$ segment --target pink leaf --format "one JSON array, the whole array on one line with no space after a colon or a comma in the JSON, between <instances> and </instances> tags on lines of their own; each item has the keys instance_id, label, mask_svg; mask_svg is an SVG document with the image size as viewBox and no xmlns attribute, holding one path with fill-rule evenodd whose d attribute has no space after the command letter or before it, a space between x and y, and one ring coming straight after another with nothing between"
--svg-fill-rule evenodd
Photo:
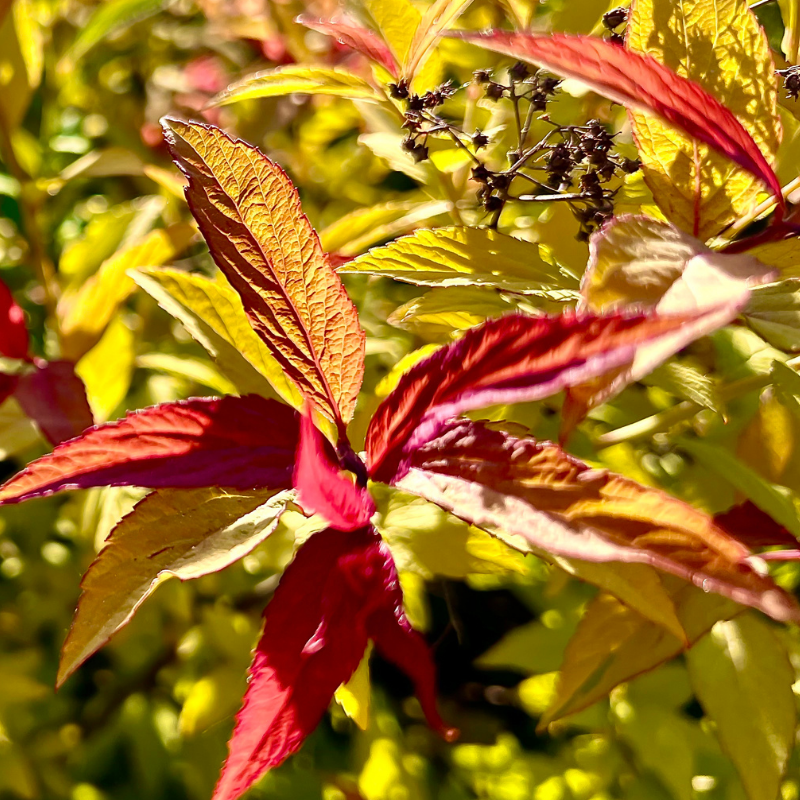
<instances>
[{"instance_id":1,"label":"pink leaf","mask_svg":"<svg viewBox=\"0 0 800 800\"><path fill-rule=\"evenodd\" d=\"M482 34L450 34L517 59L529 61L558 75L579 80L592 88L595 92L630 108L652 113L723 154L761 180L773 192L782 212L784 204L779 180L752 138L732 112L697 84L680 76L651 57L635 53L608 41L596 37L556 34L547 36L496 30Z\"/></svg>"},{"instance_id":2,"label":"pink leaf","mask_svg":"<svg viewBox=\"0 0 800 800\"><path fill-rule=\"evenodd\" d=\"M467 332L461 339L439 350L407 372L394 390L378 408L370 424L366 444L370 474L374 479L391 482L407 454L435 434L442 422L463 412L495 404L538 400L605 374L619 371L635 362L637 350L649 342L661 354L666 344L683 340L697 325L697 319L683 316L631 315L616 313L603 316L566 312L558 316L536 317L511 315L490 321ZM725 316L726 323L736 314L734 309ZM624 378L619 376L614 386L620 386ZM667 355L675 351L666 346Z\"/></svg>"},{"instance_id":3,"label":"pink leaf","mask_svg":"<svg viewBox=\"0 0 800 800\"><path fill-rule=\"evenodd\" d=\"M748 548L716 526L710 516L667 494L605 470L595 469L564 453L557 445L513 436L465 419L451 422L439 436L412 454L408 473L397 483L399 488L421 496L470 523L490 532L518 537L541 555L551 554L593 562L644 563L766 613L779 621L800 620L798 604L757 567Z\"/></svg>"},{"instance_id":4,"label":"pink leaf","mask_svg":"<svg viewBox=\"0 0 800 800\"><path fill-rule=\"evenodd\" d=\"M300 15L296 21L300 24L324 34L333 37L343 45L360 53L369 60L384 67L395 79L398 75L399 67L389 47L372 31L351 20L346 19L330 20L316 19L307 15Z\"/></svg>"},{"instance_id":5,"label":"pink leaf","mask_svg":"<svg viewBox=\"0 0 800 800\"><path fill-rule=\"evenodd\" d=\"M300 439L294 474L294 485L298 492L298 502L307 514L320 514L334 529L348 531L366 526L375 511L375 505L366 487L355 485L339 467L332 457L331 448L315 426L310 413L302 416Z\"/></svg>"},{"instance_id":6,"label":"pink leaf","mask_svg":"<svg viewBox=\"0 0 800 800\"><path fill-rule=\"evenodd\" d=\"M155 406L127 415L124 419L90 429L81 436L56 447L53 452L35 461L0 488L0 503L12 503L34 497L45 496L64 489L77 489L108 485L135 485L153 488L191 488L215 486L243 489L264 488L290 488L293 462L299 433L296 412L278 402L250 395L245 397L198 398Z\"/></svg>"},{"instance_id":7,"label":"pink leaf","mask_svg":"<svg viewBox=\"0 0 800 800\"><path fill-rule=\"evenodd\" d=\"M303 545L286 571L265 613L265 624L250 672L250 681L229 747L230 752L212 800L235 800L266 772L296 752L323 715L339 685L349 679L363 655L370 637L393 658L401 641L412 648L401 660L414 656L420 662L410 666L411 673L424 698L423 703L433 726L444 731L433 704L433 668L427 648L406 623L396 573L388 549L373 529L363 528L348 532L329 529L315 535Z\"/></svg>"},{"instance_id":8,"label":"pink leaf","mask_svg":"<svg viewBox=\"0 0 800 800\"><path fill-rule=\"evenodd\" d=\"M83 383L75 373L73 363L66 361L46 362L38 359L34 371L20 376L15 392L15 397L28 417L35 421L46 438L54 445L78 436L94 423Z\"/></svg>"}]
</instances>

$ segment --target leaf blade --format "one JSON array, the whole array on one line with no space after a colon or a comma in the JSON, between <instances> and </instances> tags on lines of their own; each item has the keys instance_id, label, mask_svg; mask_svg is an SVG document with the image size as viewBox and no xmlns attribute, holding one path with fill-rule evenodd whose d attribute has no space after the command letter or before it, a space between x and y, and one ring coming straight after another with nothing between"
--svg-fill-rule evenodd
<instances>
[{"instance_id":1,"label":"leaf blade","mask_svg":"<svg viewBox=\"0 0 800 800\"><path fill-rule=\"evenodd\" d=\"M186 197L217 263L242 298L249 319L280 365L326 416L342 424L351 418L363 375L364 334L359 325L356 311L320 246L318 237L302 211L297 193L283 170L254 148L212 126L164 118L164 125L173 158L189 180Z\"/></svg>"}]
</instances>

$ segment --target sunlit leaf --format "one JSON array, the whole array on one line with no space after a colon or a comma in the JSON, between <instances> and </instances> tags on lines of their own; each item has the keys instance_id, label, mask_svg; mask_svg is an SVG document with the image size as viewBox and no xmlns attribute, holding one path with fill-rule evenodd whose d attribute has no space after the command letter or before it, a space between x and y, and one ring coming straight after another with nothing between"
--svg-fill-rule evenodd
<instances>
[{"instance_id":1,"label":"sunlit leaf","mask_svg":"<svg viewBox=\"0 0 800 800\"><path fill-rule=\"evenodd\" d=\"M639 0L633 7L627 27L627 46L633 51L653 57L683 77L693 80L726 106L744 127L769 163L773 163L781 138L781 125L777 110L777 82L773 75L774 66L766 36L745 0L700 0L689 7L666 0ZM707 239L756 205L766 183L775 194L778 187L769 184L762 167L761 176L741 160L733 159L743 169L736 169L729 161L655 119L632 110L632 122L646 180L658 204L673 223L702 239Z\"/></svg>"},{"instance_id":2,"label":"sunlit leaf","mask_svg":"<svg viewBox=\"0 0 800 800\"><path fill-rule=\"evenodd\" d=\"M606 398L633 380L638 380L691 341L730 321L746 298L746 294L735 303L692 316L632 316L619 314L600 317L570 313L547 317L505 316L468 331L462 338L415 365L402 377L394 391L380 404L371 421L365 444L372 477L390 482L407 454L435 434L442 421L464 412L495 404L537 400L610 373L611 377L593 391Z\"/></svg>"},{"instance_id":3,"label":"sunlit leaf","mask_svg":"<svg viewBox=\"0 0 800 800\"><path fill-rule=\"evenodd\" d=\"M96 344L119 307L136 288L136 284L127 274L129 270L149 266L158 266L171 260L188 246L195 234L194 227L187 224L177 224L166 229L153 231L141 243L122 250L104 262L98 272L74 291L64 295L59 304L58 312L60 320L64 356L76 361Z\"/></svg>"},{"instance_id":4,"label":"sunlit leaf","mask_svg":"<svg viewBox=\"0 0 800 800\"><path fill-rule=\"evenodd\" d=\"M471 3L473 0L434 0L426 10L416 30L406 53L403 65L403 71L406 76L413 77L430 54L439 36L452 25Z\"/></svg>"},{"instance_id":5,"label":"sunlit leaf","mask_svg":"<svg viewBox=\"0 0 800 800\"><path fill-rule=\"evenodd\" d=\"M189 333L206 349L211 357L235 385L241 394L256 393L267 397L278 395L295 407L302 407L302 398L295 386L288 380L264 343L250 325L238 294L225 282L172 269L150 269L130 273L133 280L157 301L159 305L181 322Z\"/></svg>"},{"instance_id":6,"label":"sunlit leaf","mask_svg":"<svg viewBox=\"0 0 800 800\"><path fill-rule=\"evenodd\" d=\"M800 51L800 5L797 0L777 0L781 11L785 28L782 44L782 49L786 58L790 65L798 63Z\"/></svg>"},{"instance_id":7,"label":"sunlit leaf","mask_svg":"<svg viewBox=\"0 0 800 800\"><path fill-rule=\"evenodd\" d=\"M321 248L317 236L301 209L298 195L285 173L256 149L210 126L166 119L165 127L174 159L189 180L187 198L218 265L240 295L251 322L285 372L331 420L350 420L363 375L364 335L359 326L356 311Z\"/></svg>"},{"instance_id":8,"label":"sunlit leaf","mask_svg":"<svg viewBox=\"0 0 800 800\"><path fill-rule=\"evenodd\" d=\"M106 422L124 400L129 388L134 368L135 350L135 341L133 332L118 318L110 324L100 340L75 366L75 372L84 384L89 405L96 422Z\"/></svg>"},{"instance_id":9,"label":"sunlit leaf","mask_svg":"<svg viewBox=\"0 0 800 800\"><path fill-rule=\"evenodd\" d=\"M274 494L266 491L234 494L215 489L156 491L140 502L116 527L81 582L82 594L71 629L63 648L57 681L59 686L93 653L101 647L132 618L138 608L160 583L170 577L188 580L219 571L246 555L275 530L280 516L291 496L287 491Z\"/></svg>"},{"instance_id":10,"label":"sunlit leaf","mask_svg":"<svg viewBox=\"0 0 800 800\"><path fill-rule=\"evenodd\" d=\"M561 76L580 80L598 93L624 105L631 111L639 111L662 118L671 127L662 135L670 137L676 127L699 142L706 144L748 172L773 193L782 205L780 184L768 161L751 135L733 113L698 84L679 75L650 56L644 56L605 40L593 37L556 35L547 36L499 31L483 34L458 34L469 41L516 58L532 62ZM772 87L774 83L768 74L759 79L759 86ZM700 235L704 232L695 229L694 221L690 216L688 229ZM679 8L670 3L669 9Z\"/></svg>"},{"instance_id":11,"label":"sunlit leaf","mask_svg":"<svg viewBox=\"0 0 800 800\"><path fill-rule=\"evenodd\" d=\"M401 489L426 498L471 523L491 532L519 537L538 551L593 562L617 561L646 564L760 610L780 620L800 619L800 611L793 600L749 561L750 550L715 526L710 516L666 494L604 470L596 470L564 453L555 445L517 438L469 421L452 422L439 437L413 452L409 461L409 471L397 484Z\"/></svg>"},{"instance_id":12,"label":"sunlit leaf","mask_svg":"<svg viewBox=\"0 0 800 800\"><path fill-rule=\"evenodd\" d=\"M370 680L369 659L372 648L370 643L356 670L348 681L340 686L336 691L334 695L335 700L339 703L347 716L354 721L361 730L366 730L369 724L370 696L371 687Z\"/></svg>"},{"instance_id":13,"label":"sunlit leaf","mask_svg":"<svg viewBox=\"0 0 800 800\"><path fill-rule=\"evenodd\" d=\"M474 228L439 228L431 230L423 229L380 248L375 248L340 268L340 274L361 273L383 276L419 285L448 287L461 286L484 286L522 293L536 294L547 288L577 289L576 282L540 258L538 246L488 229Z\"/></svg>"},{"instance_id":14,"label":"sunlit leaf","mask_svg":"<svg viewBox=\"0 0 800 800\"><path fill-rule=\"evenodd\" d=\"M35 461L0 488L0 502L15 502L32 497L49 495L56 491L108 485L136 485L151 488L195 488L215 485L242 489L265 488L290 488L292 468L299 431L295 411L277 402L250 395L246 397L200 398L155 406L127 415L124 419L91 429L79 438L60 445L50 454Z\"/></svg>"},{"instance_id":15,"label":"sunlit leaf","mask_svg":"<svg viewBox=\"0 0 800 800\"><path fill-rule=\"evenodd\" d=\"M347 256L353 256L382 241L407 232L422 222L433 219L448 212L450 204L443 201L393 201L359 209L348 214L328 226L319 233L323 248L329 253L333 252Z\"/></svg>"},{"instance_id":16,"label":"sunlit leaf","mask_svg":"<svg viewBox=\"0 0 800 800\"><path fill-rule=\"evenodd\" d=\"M223 106L247 100L280 96L297 93L302 94L320 94L364 100L380 101L384 98L373 86L358 76L343 69L308 65L289 65L269 70L258 72L232 84L208 102L210 106Z\"/></svg>"},{"instance_id":17,"label":"sunlit leaf","mask_svg":"<svg viewBox=\"0 0 800 800\"><path fill-rule=\"evenodd\" d=\"M137 357L135 363L136 367L163 373L206 387L217 393L223 395L236 393L237 387L233 384L210 363L204 359L191 357L184 355L174 355L163 353L149 353Z\"/></svg>"},{"instance_id":18,"label":"sunlit leaf","mask_svg":"<svg viewBox=\"0 0 800 800\"><path fill-rule=\"evenodd\" d=\"M359 486L341 469L332 452L332 448L315 426L309 409L301 418L300 435L293 480L293 485L297 492L297 502L308 515L318 514L333 528L344 531L354 530L366 526L375 510L375 505L367 489L363 484Z\"/></svg>"},{"instance_id":19,"label":"sunlit leaf","mask_svg":"<svg viewBox=\"0 0 800 800\"><path fill-rule=\"evenodd\" d=\"M795 672L785 649L767 624L752 614L743 614L732 620L717 622L708 635L701 639L687 654L687 663L695 695L715 725L715 730L722 746L736 766L750 800L772 800L776 797L795 741L796 703L792 687L795 681Z\"/></svg>"}]
</instances>

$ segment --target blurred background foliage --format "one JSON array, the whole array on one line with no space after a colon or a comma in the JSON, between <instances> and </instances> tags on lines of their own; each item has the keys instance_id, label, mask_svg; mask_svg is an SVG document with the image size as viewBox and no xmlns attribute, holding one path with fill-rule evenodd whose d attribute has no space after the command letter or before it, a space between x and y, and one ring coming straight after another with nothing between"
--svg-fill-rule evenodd
<instances>
[{"instance_id":1,"label":"blurred background foliage","mask_svg":"<svg viewBox=\"0 0 800 800\"><path fill-rule=\"evenodd\" d=\"M417 164L401 150L399 121L379 105L333 97L292 95L203 110L209 99L240 76L285 63L341 64L368 76L367 63L329 39L293 22L300 12L328 18L339 10L333 1L263 0L0 0L0 275L24 306L37 355L62 356L53 326L56 299L45 287L59 285L57 319L84 332L73 354L98 421L165 400L227 392L231 386L178 324L128 281L125 269L162 263L213 274L215 268L199 237L181 236L180 224L190 221L176 172L169 162L157 120L166 113L207 119L256 144L288 170L327 249L349 257L423 225L481 222L457 148L437 141L431 162ZM695 698L683 656L614 689L609 697L537 734L537 723L552 699L564 649L595 589L530 556L524 557L429 505L407 502L388 489L380 498L381 526L400 566L409 615L435 646L444 716L463 731L459 744L445 745L428 730L405 677L375 656L371 662L369 725L362 731L337 704L299 753L253 788L252 798L348 800L672 800L745 798L741 783ZM277 534L240 562L221 573L189 583L165 582L129 625L55 694L58 655L79 595L79 579L110 530L142 493L113 487L6 508L0 513L0 798L203 800L209 797L223 760L264 606L308 525L298 513L286 513ZM727 509L757 479L799 492L800 423L778 396L753 392L731 403L727 427L711 415L695 420L714 446L740 453L753 472L731 482L667 439L634 438L597 448L591 435L656 414L685 399L663 372L592 413L571 444L575 453L716 512ZM470 288L427 291L382 279L346 277L368 335L366 389L354 426L362 435L371 410L396 380L400 360L510 307L508 297ZM595 32L610 4L602 0L475 0L462 22L474 30L513 21L573 32ZM579 277L588 254L577 223L563 203L508 208L501 229L540 244L546 256ZM688 367L734 379L763 375L788 356L747 328L722 331L682 356ZM576 125L595 117L621 132L619 149L636 157L619 107L567 85L549 110L554 121ZM487 101L471 87L448 102L449 114L492 133L489 158L504 159L512 107ZM0 409L0 470L8 477L46 447L12 399ZM474 70L497 67L497 57L452 40L440 43L441 78L467 85ZM544 438L557 436L556 403L495 410L496 419L514 419ZM787 111L778 171L785 181L797 175L798 123ZM620 190L616 209L657 212L639 175L632 175ZM780 791L782 800L800 799L800 762L795 754ZM759 11L776 49L784 34L776 3ZM800 670L800 636L796 630L774 629ZM800 574L791 563L777 570L782 586L795 590ZM92 296L104 322L80 316ZM155 231L171 231L171 247L152 239Z\"/></svg>"}]
</instances>

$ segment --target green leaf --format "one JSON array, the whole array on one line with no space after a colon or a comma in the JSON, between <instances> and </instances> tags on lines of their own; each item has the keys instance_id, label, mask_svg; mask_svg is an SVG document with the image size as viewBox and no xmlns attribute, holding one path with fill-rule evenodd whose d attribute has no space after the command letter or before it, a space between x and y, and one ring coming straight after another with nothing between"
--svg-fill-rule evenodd
<instances>
[{"instance_id":1,"label":"green leaf","mask_svg":"<svg viewBox=\"0 0 800 800\"><path fill-rule=\"evenodd\" d=\"M794 369L779 361L773 362L771 377L779 398L784 405L788 408L800 419L800 376Z\"/></svg>"},{"instance_id":2,"label":"green leaf","mask_svg":"<svg viewBox=\"0 0 800 800\"><path fill-rule=\"evenodd\" d=\"M379 102L386 98L372 85L358 76L343 69L309 65L289 65L255 73L230 85L209 102L209 106L223 106L242 101L280 96L297 93L302 94L319 94Z\"/></svg>"},{"instance_id":3,"label":"green leaf","mask_svg":"<svg viewBox=\"0 0 800 800\"><path fill-rule=\"evenodd\" d=\"M800 351L800 278L791 278L776 283L754 288L749 302L744 311L744 315L751 327L772 345L783 350L794 352Z\"/></svg>"},{"instance_id":4,"label":"green leaf","mask_svg":"<svg viewBox=\"0 0 800 800\"><path fill-rule=\"evenodd\" d=\"M84 25L68 50L58 64L58 70L65 73L74 68L77 61L96 45L114 33L158 12L162 6L162 0L109 0L97 7L88 22Z\"/></svg>"},{"instance_id":5,"label":"green leaf","mask_svg":"<svg viewBox=\"0 0 800 800\"><path fill-rule=\"evenodd\" d=\"M800 506L793 492L787 488L770 482L741 461L732 453L721 446L697 439L681 438L677 442L681 448L692 456L707 469L716 473L735 487L763 511L789 530L792 534L800 538Z\"/></svg>"},{"instance_id":6,"label":"green leaf","mask_svg":"<svg viewBox=\"0 0 800 800\"><path fill-rule=\"evenodd\" d=\"M7 460L42 442L42 438L35 424L24 413L15 399L11 397L0 405L0 460Z\"/></svg>"},{"instance_id":7,"label":"green leaf","mask_svg":"<svg viewBox=\"0 0 800 800\"><path fill-rule=\"evenodd\" d=\"M687 654L687 662L694 691L706 713L714 722L717 735L723 748L733 760L750 800L775 800L793 747L797 712L793 691L794 671L786 651L766 622L748 612L732 620L716 623L710 633L699 641Z\"/></svg>"},{"instance_id":8,"label":"green leaf","mask_svg":"<svg viewBox=\"0 0 800 800\"><path fill-rule=\"evenodd\" d=\"M148 269L131 272L132 279L157 301L162 308L182 323L191 336L204 347L223 373L228 377L242 394L257 393L267 397L279 396L295 407L302 407L302 399L297 389L286 377L266 346L250 325L238 294L225 282L171 269Z\"/></svg>"},{"instance_id":9,"label":"green leaf","mask_svg":"<svg viewBox=\"0 0 800 800\"><path fill-rule=\"evenodd\" d=\"M419 285L448 287L483 286L524 294L540 294L544 291L556 289L577 290L577 283L540 258L538 245L520 240L488 229L474 228L441 228L430 230L420 230L381 248L375 248L339 269L341 273L378 275Z\"/></svg>"},{"instance_id":10,"label":"green leaf","mask_svg":"<svg viewBox=\"0 0 800 800\"><path fill-rule=\"evenodd\" d=\"M586 708L605 696L616 686L672 658L684 649L684 643L666 630L641 616L608 593L600 593L588 607L567 647L558 685L557 697L540 722L541 729L558 719ZM662 579L673 600L677 614L690 642L694 642L718 620L728 618L742 608L726 598L702 591L680 580L667 576Z\"/></svg>"},{"instance_id":11,"label":"green leaf","mask_svg":"<svg viewBox=\"0 0 800 800\"><path fill-rule=\"evenodd\" d=\"M59 686L93 653L130 620L146 597L164 580L172 576L186 581L219 571L246 555L274 531L291 495L287 492L253 492L229 494L219 489L157 491L145 498L116 527L82 581L82 594L72 627L63 648L57 681Z\"/></svg>"},{"instance_id":12,"label":"green leaf","mask_svg":"<svg viewBox=\"0 0 800 800\"><path fill-rule=\"evenodd\" d=\"M194 358L163 353L152 353L139 356L136 360L136 367L161 372L196 383L222 395L229 394L235 394L237 390L236 386L224 376L211 364L207 361Z\"/></svg>"},{"instance_id":13,"label":"green leaf","mask_svg":"<svg viewBox=\"0 0 800 800\"><path fill-rule=\"evenodd\" d=\"M29 105L33 93L40 83L43 65L43 37L34 8L30 0L17 0L0 25L0 113L3 117L3 125L10 133L18 127Z\"/></svg>"},{"instance_id":14,"label":"green leaf","mask_svg":"<svg viewBox=\"0 0 800 800\"><path fill-rule=\"evenodd\" d=\"M691 401L703 407L708 408L724 416L724 407L716 388L715 382L703 371L698 367L687 362L674 359L659 367L643 379L643 383L660 388L682 399Z\"/></svg>"}]
</instances>

